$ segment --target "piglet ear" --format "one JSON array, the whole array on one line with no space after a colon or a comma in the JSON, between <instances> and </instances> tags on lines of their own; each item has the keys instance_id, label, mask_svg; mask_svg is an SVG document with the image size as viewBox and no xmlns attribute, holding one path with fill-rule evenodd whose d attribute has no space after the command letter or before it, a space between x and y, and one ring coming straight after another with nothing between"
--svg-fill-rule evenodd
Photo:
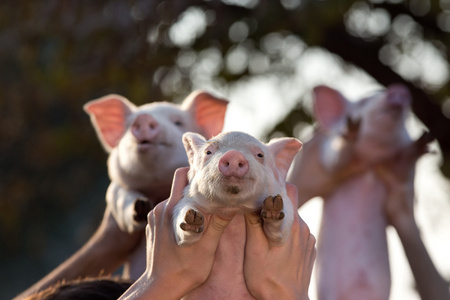
<instances>
[{"instance_id":1,"label":"piglet ear","mask_svg":"<svg viewBox=\"0 0 450 300\"><path fill-rule=\"evenodd\" d=\"M201 135L197 133L189 132L187 132L183 134L182 140L188 157L189 163L192 167L194 165L194 161L195 155L201 147L206 141L204 137Z\"/></svg>"},{"instance_id":2,"label":"piglet ear","mask_svg":"<svg viewBox=\"0 0 450 300\"><path fill-rule=\"evenodd\" d=\"M204 91L194 91L185 99L182 105L182 108L190 112L199 128L199 132L203 134L208 139L220 133L223 129L226 110L228 103L228 101L224 99L218 98Z\"/></svg>"},{"instance_id":3,"label":"piglet ear","mask_svg":"<svg viewBox=\"0 0 450 300\"><path fill-rule=\"evenodd\" d=\"M292 162L294 158L297 153L302 147L302 143L298 140L294 138L276 138L278 139L273 139L269 142L267 146L268 146L269 150L275 158L276 166L280 173L281 177L285 180L289 169Z\"/></svg>"},{"instance_id":4,"label":"piglet ear","mask_svg":"<svg viewBox=\"0 0 450 300\"><path fill-rule=\"evenodd\" d=\"M111 94L89 102L84 105L84 110L90 115L92 123L100 140L106 151L110 152L113 148L117 146L120 140L127 128L127 118L136 110L136 106L120 95Z\"/></svg>"},{"instance_id":5,"label":"piglet ear","mask_svg":"<svg viewBox=\"0 0 450 300\"><path fill-rule=\"evenodd\" d=\"M313 89L315 97L313 105L313 113L317 121L322 128L329 130L339 122L346 117L349 103L347 99L338 91L326 86L318 86Z\"/></svg>"}]
</instances>

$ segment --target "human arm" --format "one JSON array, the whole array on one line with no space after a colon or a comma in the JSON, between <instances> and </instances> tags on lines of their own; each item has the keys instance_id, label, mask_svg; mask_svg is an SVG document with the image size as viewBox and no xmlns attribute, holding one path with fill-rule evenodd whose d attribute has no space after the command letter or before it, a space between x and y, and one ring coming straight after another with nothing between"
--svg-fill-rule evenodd
<instances>
[{"instance_id":1,"label":"human arm","mask_svg":"<svg viewBox=\"0 0 450 300\"><path fill-rule=\"evenodd\" d=\"M206 216L206 222L205 231L200 240L190 245L180 246L176 244L172 218L173 209L182 197L183 190L187 184L187 174L188 168L180 168L175 173L171 195L169 199L157 205L148 217L148 224L146 228L147 238L147 266L143 275L124 293L120 299L132 299L173 300L181 298L190 291L204 282L209 276L221 235L232 218L228 219L214 215Z\"/></svg>"},{"instance_id":2,"label":"human arm","mask_svg":"<svg viewBox=\"0 0 450 300\"><path fill-rule=\"evenodd\" d=\"M295 210L293 226L287 241L281 245L271 245L268 240L263 230L260 214L250 213L245 214L247 237L244 262L244 274L247 287L252 295L259 300L272 299L295 299L304 300L309 299L308 292L313 266L316 255L315 242L315 238L310 232L308 227ZM297 189L292 184L287 184L288 194L295 207L297 207Z\"/></svg>"},{"instance_id":3,"label":"human arm","mask_svg":"<svg viewBox=\"0 0 450 300\"><path fill-rule=\"evenodd\" d=\"M436 269L422 240L419 229L414 216L414 170L417 159L423 154L427 152L426 146L430 141L430 137L425 134L423 136L401 151L396 156L389 160L380 164L376 168L376 172L379 178L384 182L388 192L388 196L385 205L385 211L388 222L392 225L398 234L415 280L417 289L421 299L434 300L439 300L450 299L449 289L448 285Z\"/></svg>"},{"instance_id":4,"label":"human arm","mask_svg":"<svg viewBox=\"0 0 450 300\"><path fill-rule=\"evenodd\" d=\"M131 234L121 231L111 213L109 207L106 207L102 221L99 227L86 244L68 259L36 283L16 297L16 299L21 299L31 294L44 289L62 280L70 280L82 277L95 276L102 274L109 274L115 271L119 266L123 264L127 257L135 248L139 243L140 239L144 237L143 230Z\"/></svg>"}]
</instances>

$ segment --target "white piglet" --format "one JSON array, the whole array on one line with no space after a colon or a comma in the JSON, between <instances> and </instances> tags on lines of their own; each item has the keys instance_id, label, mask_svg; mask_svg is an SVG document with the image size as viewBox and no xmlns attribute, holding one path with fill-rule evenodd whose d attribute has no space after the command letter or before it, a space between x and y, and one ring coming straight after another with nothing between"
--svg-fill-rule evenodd
<instances>
[{"instance_id":1,"label":"white piglet","mask_svg":"<svg viewBox=\"0 0 450 300\"><path fill-rule=\"evenodd\" d=\"M209 140L198 134L189 132L183 135L183 142L190 162L189 183L185 190L184 197L176 206L173 220L178 244L181 245L193 243L201 237L204 225L204 214L216 213L225 214L235 211L243 212L261 210L265 233L272 244L282 243L288 235L293 221L294 207L288 198L285 186L286 175L294 156L300 149L302 145L296 138L285 138L273 139L267 144L262 143L252 136L242 132L231 132L223 133Z\"/></svg>"},{"instance_id":2,"label":"white piglet","mask_svg":"<svg viewBox=\"0 0 450 300\"><path fill-rule=\"evenodd\" d=\"M108 170L111 182L107 192L107 202L113 209L113 213L119 225L123 231L131 232L146 225L146 215L148 211L141 213L141 205L145 205L142 200L148 199L154 205L168 197L174 172L177 168L189 165L182 141L182 134L187 131L194 131L211 137L221 132L228 102L204 92L194 92L180 105L164 102L154 102L137 107L125 98L118 95L108 95L99 99L88 102L84 107L85 111L91 116L92 123L103 146L109 154L108 165Z\"/></svg>"},{"instance_id":3,"label":"white piglet","mask_svg":"<svg viewBox=\"0 0 450 300\"><path fill-rule=\"evenodd\" d=\"M188 160L182 141L182 134L188 131L194 131L209 137L216 135L222 131L228 101L217 98L206 92L198 91L192 93L179 105L166 102L157 102L136 106L125 98L118 95L108 95L96 100L88 102L84 107L85 111L90 115L92 123L103 146L109 154L108 163L108 171L111 181L106 194L106 202L121 230L130 233L143 229L147 223L147 215L152 207L169 196L174 172L177 168L188 166ZM129 278L136 279L141 275L145 267L145 238L143 238L140 245L129 259L123 274L128 273Z\"/></svg>"}]
</instances>

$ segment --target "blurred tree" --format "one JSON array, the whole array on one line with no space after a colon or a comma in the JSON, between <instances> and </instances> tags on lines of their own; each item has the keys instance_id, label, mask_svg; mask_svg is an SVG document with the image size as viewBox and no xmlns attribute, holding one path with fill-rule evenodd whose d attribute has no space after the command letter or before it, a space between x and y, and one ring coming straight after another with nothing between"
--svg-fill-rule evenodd
<instances>
[{"instance_id":1,"label":"blurred tree","mask_svg":"<svg viewBox=\"0 0 450 300\"><path fill-rule=\"evenodd\" d=\"M320 47L339 56L346 67L358 66L382 85L401 82L407 84L412 91L414 112L437 139L444 158L442 170L448 176L450 172L450 114L448 57L450 40L450 2L445 0L373 0L369 1L335 0L204 0L64 1L30 1L21 3L6 0L2 2L0 14L0 227L2 269L0 276L8 289L1 289L0 298L9 298L34 282L72 253L85 241L96 227L104 207L104 195L108 182L105 163L106 158L81 107L87 101L111 92L122 94L137 104L166 99L178 101L196 86L203 84L227 91L231 84L255 77L275 75L280 78L289 78L294 72L295 63L306 47ZM308 108L299 99L298 104L274 130L292 136L297 125L311 122Z\"/></svg>"}]
</instances>

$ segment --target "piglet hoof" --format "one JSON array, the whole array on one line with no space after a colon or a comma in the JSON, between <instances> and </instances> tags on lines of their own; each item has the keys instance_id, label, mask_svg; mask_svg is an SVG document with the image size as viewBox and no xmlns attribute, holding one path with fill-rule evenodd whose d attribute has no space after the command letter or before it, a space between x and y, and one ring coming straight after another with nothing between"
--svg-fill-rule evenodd
<instances>
[{"instance_id":1,"label":"piglet hoof","mask_svg":"<svg viewBox=\"0 0 450 300\"><path fill-rule=\"evenodd\" d=\"M356 120L349 117L348 116L347 121L346 132L343 133L343 137L348 141L352 141L355 142L356 140L360 129L361 119L356 119Z\"/></svg>"},{"instance_id":2,"label":"piglet hoof","mask_svg":"<svg viewBox=\"0 0 450 300\"><path fill-rule=\"evenodd\" d=\"M283 219L285 215L283 211L282 211L284 206L283 204L283 200L281 196L281 195L274 196L276 197L270 196L268 197L264 200L261 212L261 217L262 217L264 221L274 220L275 221L281 220Z\"/></svg>"},{"instance_id":3,"label":"piglet hoof","mask_svg":"<svg viewBox=\"0 0 450 300\"><path fill-rule=\"evenodd\" d=\"M134 210L133 219L137 222L141 223L142 222L146 222L148 213L150 212L153 207L151 201L146 198L137 198L134 205Z\"/></svg>"},{"instance_id":4,"label":"piglet hoof","mask_svg":"<svg viewBox=\"0 0 450 300\"><path fill-rule=\"evenodd\" d=\"M204 217L202 213L193 209L190 209L186 212L184 220L185 221L180 224L180 228L185 231L190 231L198 233L202 232L204 228Z\"/></svg>"}]
</instances>

